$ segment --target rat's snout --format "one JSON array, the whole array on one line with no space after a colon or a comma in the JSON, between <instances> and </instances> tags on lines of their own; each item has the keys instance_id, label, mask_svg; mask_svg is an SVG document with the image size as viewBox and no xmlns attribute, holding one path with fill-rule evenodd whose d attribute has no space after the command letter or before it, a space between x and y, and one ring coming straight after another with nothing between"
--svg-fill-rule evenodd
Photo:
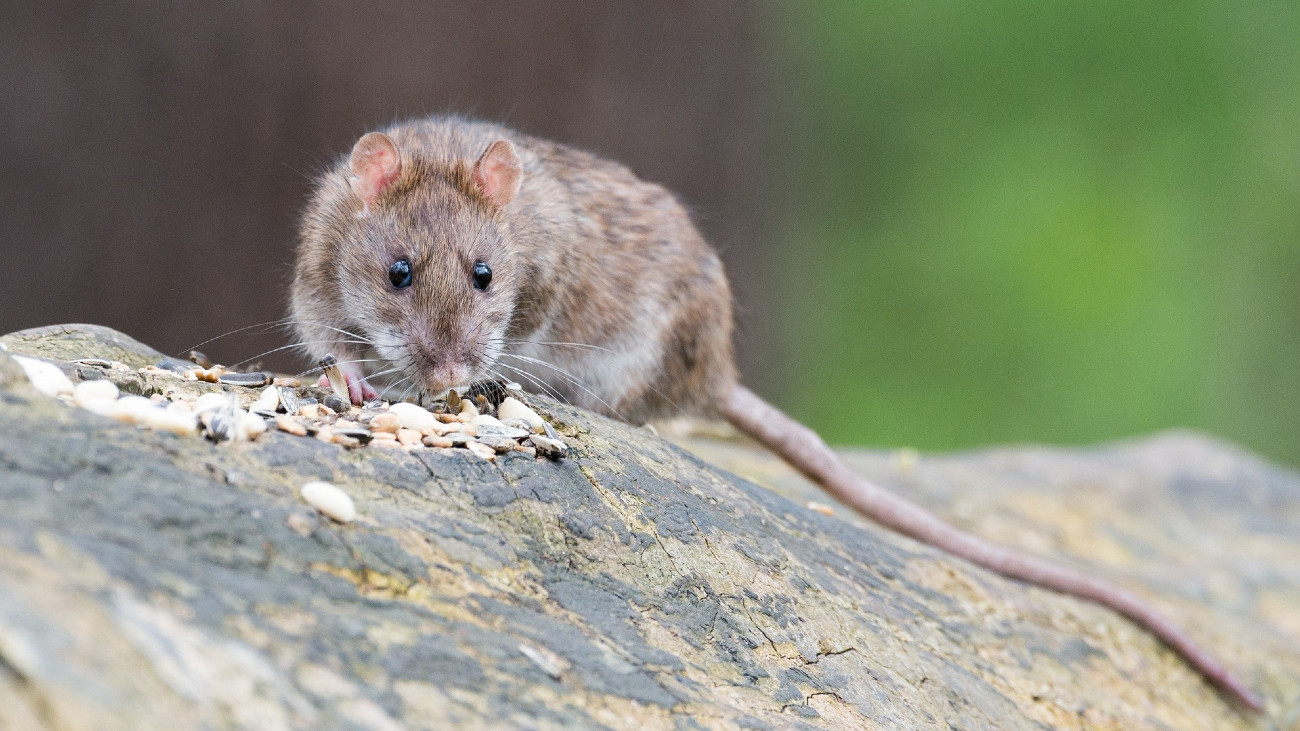
<instances>
[{"instance_id":1,"label":"rat's snout","mask_svg":"<svg viewBox=\"0 0 1300 731\"><path fill-rule=\"evenodd\" d=\"M417 343L412 348L412 365L415 371L415 380L421 383L426 392L435 393L451 387L469 384L472 374L467 358L455 349L427 343Z\"/></svg>"}]
</instances>

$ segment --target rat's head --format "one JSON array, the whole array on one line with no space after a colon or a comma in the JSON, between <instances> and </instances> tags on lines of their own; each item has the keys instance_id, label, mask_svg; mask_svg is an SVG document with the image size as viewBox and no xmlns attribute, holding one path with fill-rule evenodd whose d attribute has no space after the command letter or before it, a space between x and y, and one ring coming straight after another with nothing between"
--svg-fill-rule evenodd
<instances>
[{"instance_id":1,"label":"rat's head","mask_svg":"<svg viewBox=\"0 0 1300 731\"><path fill-rule=\"evenodd\" d=\"M382 361L369 366L368 371L391 370L390 378L432 393L491 376L519 291L519 267L512 261L509 228L505 211L519 192L523 169L512 143L498 139L469 159L452 161L423 159L416 144L405 155L391 137L380 132L363 135L352 150L346 172L349 199L342 216L329 227L337 238L334 260L338 285L338 303L348 329L370 342L369 350Z\"/></svg>"}]
</instances>

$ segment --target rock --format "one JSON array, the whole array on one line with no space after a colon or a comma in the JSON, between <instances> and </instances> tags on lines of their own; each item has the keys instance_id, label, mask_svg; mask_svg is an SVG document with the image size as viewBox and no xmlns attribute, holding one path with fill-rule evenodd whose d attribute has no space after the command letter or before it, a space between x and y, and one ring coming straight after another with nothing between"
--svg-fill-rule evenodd
<instances>
[{"instance_id":1,"label":"rock","mask_svg":"<svg viewBox=\"0 0 1300 731\"><path fill-rule=\"evenodd\" d=\"M403 402L392 404L389 408L388 413L396 417L403 428L419 431L425 428L431 428L436 421L433 414L427 410L417 405Z\"/></svg>"},{"instance_id":2,"label":"rock","mask_svg":"<svg viewBox=\"0 0 1300 731\"><path fill-rule=\"evenodd\" d=\"M69 324L34 328L15 332L0 336L0 344L8 348L11 353L64 361L72 361L91 358L122 362L131 368L142 368L166 359L166 355L122 333L103 326L84 324Z\"/></svg>"},{"instance_id":3,"label":"rock","mask_svg":"<svg viewBox=\"0 0 1300 731\"><path fill-rule=\"evenodd\" d=\"M504 436L492 435L481 435L477 438L477 442L492 448L496 453L501 454L514 451L518 443L512 438Z\"/></svg>"},{"instance_id":4,"label":"rock","mask_svg":"<svg viewBox=\"0 0 1300 731\"><path fill-rule=\"evenodd\" d=\"M481 439L485 437L502 437L513 440L523 438L529 436L530 432L520 429L507 426L498 422L494 424L487 423L475 425L476 434Z\"/></svg>"},{"instance_id":5,"label":"rock","mask_svg":"<svg viewBox=\"0 0 1300 731\"><path fill-rule=\"evenodd\" d=\"M351 408L351 403L345 398L341 397L336 394L330 394L323 399L322 404L324 407L335 413L342 414L347 413Z\"/></svg>"},{"instance_id":6,"label":"rock","mask_svg":"<svg viewBox=\"0 0 1300 731\"><path fill-rule=\"evenodd\" d=\"M1229 706L1174 654L1112 611L995 576L836 509L834 518L803 508L807 500L831 502L769 455L739 442L684 438L707 462L649 433L537 397L529 399L572 447L565 461L536 460L512 452L487 463L460 450L351 450L277 431L235 446L137 428L98 418L14 382L0 393L0 728L326 728L338 726L423 728L1290 728L1300 705L1300 476L1227 444L1186 432L1085 449L1025 447L924 456L905 467L889 451L845 453L854 469L978 533L1094 571L1156 602L1268 698L1269 713L1254 719ZM297 495L312 480L340 485L365 515L345 526L319 517ZM187 401L213 386L160 375L105 372L120 387L179 388ZM735 476L760 475L768 488Z\"/></svg>"}]
</instances>

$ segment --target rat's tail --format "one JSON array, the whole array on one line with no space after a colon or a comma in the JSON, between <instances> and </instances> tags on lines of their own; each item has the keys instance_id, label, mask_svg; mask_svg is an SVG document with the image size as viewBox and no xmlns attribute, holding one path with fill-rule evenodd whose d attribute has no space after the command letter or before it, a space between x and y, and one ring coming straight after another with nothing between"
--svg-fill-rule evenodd
<instances>
[{"instance_id":1,"label":"rat's tail","mask_svg":"<svg viewBox=\"0 0 1300 731\"><path fill-rule=\"evenodd\" d=\"M996 544L952 527L925 509L879 487L852 472L815 432L789 417L742 386L735 385L721 413L733 425L760 442L843 503L848 504L868 518L884 526L1006 576L1096 602L1121 613L1155 635L1180 654L1210 682L1251 710L1263 712L1263 699L1233 677L1221 663L1191 640L1185 633L1130 591L1058 564Z\"/></svg>"}]
</instances>

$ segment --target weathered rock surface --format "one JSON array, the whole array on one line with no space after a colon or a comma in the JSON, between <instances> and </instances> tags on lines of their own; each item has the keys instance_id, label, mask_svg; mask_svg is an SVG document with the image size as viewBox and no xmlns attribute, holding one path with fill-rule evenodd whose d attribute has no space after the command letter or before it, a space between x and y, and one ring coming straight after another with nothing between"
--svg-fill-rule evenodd
<instances>
[{"instance_id":1,"label":"weathered rock surface","mask_svg":"<svg viewBox=\"0 0 1300 731\"><path fill-rule=\"evenodd\" d=\"M856 468L981 534L1097 571L1148 597L1218 652L1268 699L1269 715L1251 718L1228 706L1169 650L1106 609L1008 581L839 512L830 518L802 506L807 499L829 502L764 453L741 445L696 439L688 445L718 464L772 486L784 496L700 461L650 433L537 399L532 404L561 429L570 457L556 462L509 453L490 464L462 450L354 450L273 431L251 443L219 444L121 425L33 392L0 352L0 728L312 728L583 727L634 728L1294 728L1300 721L1300 477L1218 442L1187 433L1089 450L1005 449L942 457L852 453ZM342 526L314 512L295 493L309 480L329 480L347 491L356 502L357 520ZM133 394L164 388L152 375L63 364L71 377L108 377ZM15 352L53 355L43 337L0 337ZM153 358L112 334L112 346ZM72 357L127 358L78 350ZM185 383L203 391L234 388Z\"/></svg>"}]
</instances>

